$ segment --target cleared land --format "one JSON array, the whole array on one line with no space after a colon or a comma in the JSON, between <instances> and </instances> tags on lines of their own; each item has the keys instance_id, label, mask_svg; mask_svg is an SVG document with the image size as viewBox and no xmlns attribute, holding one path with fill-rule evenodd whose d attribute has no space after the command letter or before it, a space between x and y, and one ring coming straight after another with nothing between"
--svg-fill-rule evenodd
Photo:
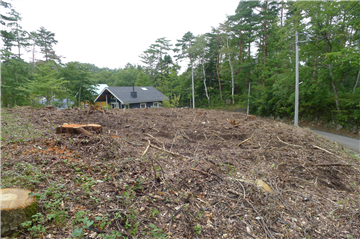
<instances>
[{"instance_id":1,"label":"cleared land","mask_svg":"<svg viewBox=\"0 0 360 239\"><path fill-rule=\"evenodd\" d=\"M39 198L39 213L17 234L17 238L27 238L31 235L52 238L63 238L88 236L92 238L266 238L349 238L360 235L360 163L358 157L349 153L338 144L317 135L308 130L265 119L247 120L243 113L195 109L143 109L99 111L95 109L72 110L58 110L54 108L33 109L24 107L15 109L4 109L2 113L2 187L19 187L34 191ZM55 135L56 127L65 124L99 124L104 128L101 134L95 132L91 135L63 133Z\"/></svg>"}]
</instances>

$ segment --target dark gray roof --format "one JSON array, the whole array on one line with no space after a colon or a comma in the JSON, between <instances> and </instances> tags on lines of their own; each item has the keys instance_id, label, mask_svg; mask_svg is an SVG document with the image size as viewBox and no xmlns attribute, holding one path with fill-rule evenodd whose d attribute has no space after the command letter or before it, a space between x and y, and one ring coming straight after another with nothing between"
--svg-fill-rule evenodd
<instances>
[{"instance_id":1,"label":"dark gray roof","mask_svg":"<svg viewBox=\"0 0 360 239\"><path fill-rule=\"evenodd\" d=\"M133 91L133 87L106 87L103 92L107 90L111 93L123 103L134 103L163 101L168 100L168 98L156 89L154 87L150 87L146 86L147 87L135 87L135 91L137 92L137 98L135 98L131 97L131 92Z\"/></svg>"}]
</instances>

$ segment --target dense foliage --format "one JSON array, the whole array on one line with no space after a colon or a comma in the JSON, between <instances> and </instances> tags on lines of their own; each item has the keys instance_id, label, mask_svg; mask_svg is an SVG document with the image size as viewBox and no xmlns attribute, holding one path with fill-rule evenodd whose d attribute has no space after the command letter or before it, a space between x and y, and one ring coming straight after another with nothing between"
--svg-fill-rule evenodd
<instances>
[{"instance_id":1,"label":"dense foliage","mask_svg":"<svg viewBox=\"0 0 360 239\"><path fill-rule=\"evenodd\" d=\"M2 7L8 10L0 22L6 27L1 33L3 42L1 71L2 77L2 105L6 107L35 104L39 98L45 98L48 103L54 103L53 98L66 99L76 103L86 100L93 100L94 94L92 86L97 83L103 83L112 86L129 86L134 83L139 86L154 86L169 97L173 106L182 106L211 108L229 102L246 108L250 84L250 113L268 116L292 117L294 112L295 66L295 33L299 31L300 83L300 118L320 118L346 125L360 124L360 89L359 85L360 69L360 3L351 1L297 1L240 1L234 15L229 15L225 21L208 33L198 36L188 32L173 45L164 37L160 38L139 56L143 65L128 64L122 69L99 68L91 64L71 62L62 65L60 57L53 51L53 45L57 44L55 34L42 27L37 31L28 33L20 27L21 16L7 3L2 1ZM24 62L20 53L24 49L33 53L32 62ZM188 62L188 68L180 72L179 61ZM44 83L44 88L35 86ZM40 54L36 54L36 49L40 49ZM53 87L45 87L46 83Z\"/></svg>"}]
</instances>

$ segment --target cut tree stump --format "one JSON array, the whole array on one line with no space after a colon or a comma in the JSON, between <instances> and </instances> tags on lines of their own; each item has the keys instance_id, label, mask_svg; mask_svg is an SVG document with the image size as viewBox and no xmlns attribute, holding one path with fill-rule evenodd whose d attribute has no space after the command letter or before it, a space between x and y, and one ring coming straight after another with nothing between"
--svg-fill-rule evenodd
<instances>
[{"instance_id":1,"label":"cut tree stump","mask_svg":"<svg viewBox=\"0 0 360 239\"><path fill-rule=\"evenodd\" d=\"M63 125L56 128L56 134L64 133L77 134L84 134L92 137L93 133L89 131L94 131L97 133L101 133L102 131L102 127L101 125L93 124L79 125L81 124L63 124Z\"/></svg>"},{"instance_id":2,"label":"cut tree stump","mask_svg":"<svg viewBox=\"0 0 360 239\"><path fill-rule=\"evenodd\" d=\"M1 236L11 235L13 231L14 231L21 227L21 223L31 220L31 216L37 213L38 207L35 196L28 194L32 192L24 189L14 188L2 188L1 191Z\"/></svg>"}]
</instances>

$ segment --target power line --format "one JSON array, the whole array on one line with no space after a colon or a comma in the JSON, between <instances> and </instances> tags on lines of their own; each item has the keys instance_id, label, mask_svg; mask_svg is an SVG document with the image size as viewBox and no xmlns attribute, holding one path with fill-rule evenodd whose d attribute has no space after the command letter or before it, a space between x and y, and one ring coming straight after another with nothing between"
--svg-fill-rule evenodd
<instances>
[{"instance_id":1,"label":"power line","mask_svg":"<svg viewBox=\"0 0 360 239\"><path fill-rule=\"evenodd\" d=\"M346 7L349 2L348 0L345 5L345 6L342 7L344 8L340 8L334 15L336 16L340 10L341 10Z\"/></svg>"},{"instance_id":2,"label":"power line","mask_svg":"<svg viewBox=\"0 0 360 239\"><path fill-rule=\"evenodd\" d=\"M337 11L334 15L335 17L339 12L339 11L345 8L350 1L347 1L345 5ZM344 13L344 15L350 11L353 7L359 3L359 1L357 1L349 10Z\"/></svg>"},{"instance_id":3,"label":"power line","mask_svg":"<svg viewBox=\"0 0 360 239\"><path fill-rule=\"evenodd\" d=\"M358 0L348 11L344 13L344 15L348 12L356 5L360 2Z\"/></svg>"}]
</instances>

